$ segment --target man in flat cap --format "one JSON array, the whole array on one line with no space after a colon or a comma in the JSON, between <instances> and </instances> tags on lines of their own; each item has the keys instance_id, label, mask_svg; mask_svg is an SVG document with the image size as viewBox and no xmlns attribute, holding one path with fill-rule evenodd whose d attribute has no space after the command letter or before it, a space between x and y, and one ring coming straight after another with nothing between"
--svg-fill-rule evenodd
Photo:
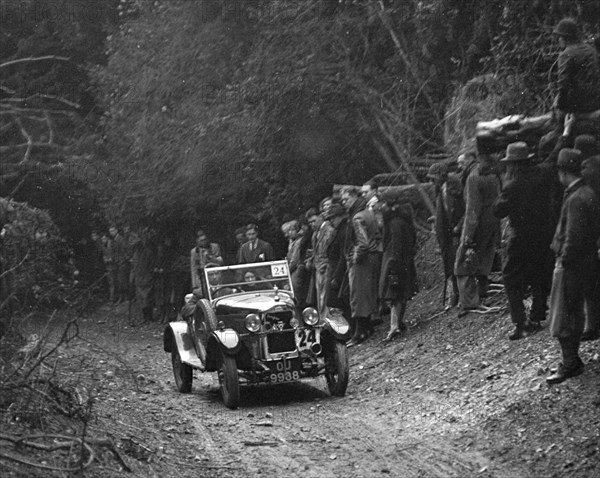
<instances>
[{"instance_id":1,"label":"man in flat cap","mask_svg":"<svg viewBox=\"0 0 600 478\"><path fill-rule=\"evenodd\" d=\"M585 367L578 354L579 346L584 326L584 305L585 297L594 285L592 281L597 253L596 241L600 235L600 204L594 192L583 180L581 174L582 155L579 150L564 148L559 154L557 166L560 181L566 188L560 217L552 243L552 249L557 256L551 303L553 319L551 326L551 334L558 339L561 348L563 361L555 372L548 376L546 380L550 384L560 383L567 379L581 374ZM560 273L561 266L563 270L563 280L561 286Z\"/></svg>"},{"instance_id":2,"label":"man in flat cap","mask_svg":"<svg viewBox=\"0 0 600 478\"><path fill-rule=\"evenodd\" d=\"M515 329L508 339L515 340L523 338L536 329L538 324L546 318L547 302L550 291L552 276L553 257L550 248L553 233L552 229L549 192L542 174L532 163L527 144L521 141L508 145L506 156L500 161L506 165L503 189L493 206L494 215L499 218L509 217L510 229L505 263L503 269L503 279L511 316ZM527 317L523 301L529 286L531 288L532 304L529 318Z\"/></svg>"}]
</instances>

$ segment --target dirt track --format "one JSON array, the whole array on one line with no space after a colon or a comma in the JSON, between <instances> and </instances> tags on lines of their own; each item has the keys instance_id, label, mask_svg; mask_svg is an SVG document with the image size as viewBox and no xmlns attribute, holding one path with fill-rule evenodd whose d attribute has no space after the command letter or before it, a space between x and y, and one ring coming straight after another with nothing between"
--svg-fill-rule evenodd
<instances>
[{"instance_id":1,"label":"dirt track","mask_svg":"<svg viewBox=\"0 0 600 478\"><path fill-rule=\"evenodd\" d=\"M242 389L240 409L228 411L221 402L216 375L195 372L193 392L187 395L176 392L168 353L162 352L162 325L125 327L123 307L105 306L80 323L80 340L62 351L64 363L76 364L83 383L94 384L96 421L91 425L95 435L110 434L138 477L263 476L363 476L444 477L593 476L600 468L599 430L600 374L596 345L585 346L583 356L591 363L583 376L552 390L542 381L555 352L545 330L531 339L514 344L504 339L508 326L505 317L468 317L458 323L453 312L426 321L421 313L412 313L413 324L405 338L386 346L380 345L383 329L366 343L350 351L351 381L345 398L328 397L324 380ZM88 476L114 476L106 469L97 475L88 471ZM580 401L576 407L568 406L574 398Z\"/></svg>"}]
</instances>

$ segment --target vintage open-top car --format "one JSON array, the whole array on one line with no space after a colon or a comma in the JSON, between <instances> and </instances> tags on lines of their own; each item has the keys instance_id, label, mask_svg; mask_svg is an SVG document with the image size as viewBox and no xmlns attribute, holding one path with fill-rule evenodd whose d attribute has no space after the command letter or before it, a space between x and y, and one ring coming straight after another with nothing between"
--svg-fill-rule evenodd
<instances>
[{"instance_id":1,"label":"vintage open-top car","mask_svg":"<svg viewBox=\"0 0 600 478\"><path fill-rule=\"evenodd\" d=\"M173 370L178 391L188 394L191 390L194 369L208 372L217 371L223 400L227 407L236 408L239 403L239 384L281 383L324 375L331 395L344 396L347 387L349 370L345 340L350 326L340 312L335 311L322 318L312 306L299 311L296 303L287 261L283 261L205 268L203 289L187 295L180 320L169 323L164 331L164 350L171 353Z\"/></svg>"}]
</instances>

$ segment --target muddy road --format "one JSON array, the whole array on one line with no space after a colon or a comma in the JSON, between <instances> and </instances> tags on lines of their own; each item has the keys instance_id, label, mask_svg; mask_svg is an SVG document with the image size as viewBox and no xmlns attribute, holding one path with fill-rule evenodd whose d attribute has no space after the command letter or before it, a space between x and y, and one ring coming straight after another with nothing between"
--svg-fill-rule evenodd
<instances>
[{"instance_id":1,"label":"muddy road","mask_svg":"<svg viewBox=\"0 0 600 478\"><path fill-rule=\"evenodd\" d=\"M112 437L134 472L128 476L152 477L341 476L449 477L592 476L599 468L599 364L592 345L582 355L591 359L585 375L558 389L549 389L542 379L554 351L546 331L520 345L499 339L510 327L504 317L468 318L457 324L455 311L427 320L415 313L406 336L388 346L381 344L384 326L368 342L350 350L350 383L345 398L329 398L324 379L274 386L241 388L241 408L231 411L222 404L216 374L195 372L192 394L176 392L169 355L162 350L162 325L127 325L125 307L109 305L79 320L79 338L59 351L67 373L80 377L81 384L94 398L94 419L90 426L92 433ZM589 415L565 420L552 419L553 404L559 418L573 397L582 397L581 409L574 407L574 415L588 409ZM104 468L97 476L127 476ZM85 476L95 476L92 468Z\"/></svg>"}]
</instances>

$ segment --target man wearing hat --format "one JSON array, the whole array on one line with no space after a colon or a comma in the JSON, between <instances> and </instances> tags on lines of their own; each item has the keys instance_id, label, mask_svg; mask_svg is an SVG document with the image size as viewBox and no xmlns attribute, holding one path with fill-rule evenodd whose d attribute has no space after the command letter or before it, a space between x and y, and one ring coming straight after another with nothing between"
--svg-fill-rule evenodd
<instances>
[{"instance_id":1,"label":"man wearing hat","mask_svg":"<svg viewBox=\"0 0 600 478\"><path fill-rule=\"evenodd\" d=\"M449 305L457 306L459 297L457 280L454 274L454 265L458 243L459 224L464 214L464 201L462 197L462 187L460 179L456 175L448 173L448 168L445 163L439 162L430 166L427 176L434 184L436 197L435 230L437 239L441 252L444 268L445 280L451 279L453 294Z\"/></svg>"},{"instance_id":2,"label":"man wearing hat","mask_svg":"<svg viewBox=\"0 0 600 478\"><path fill-rule=\"evenodd\" d=\"M553 233L551 218L549 190L546 186L543 175L532 163L527 144L522 141L508 145L506 156L501 161L506 167L503 189L493 206L494 215L499 218L509 217L510 229L503 273L503 279L511 316L515 329L508 339L515 340L523 338L538 327L540 322L546 319L547 300L550 290L553 260L550 245ZM523 301L528 287L531 287L532 303L530 318L527 317Z\"/></svg>"},{"instance_id":3,"label":"man wearing hat","mask_svg":"<svg viewBox=\"0 0 600 478\"><path fill-rule=\"evenodd\" d=\"M555 106L559 112L559 119L563 119L566 113L573 113L576 117L580 113L589 113L600 109L600 69L597 51L593 46L583 43L580 38L579 27L573 18L565 18L558 23L552 33L559 38L559 44L562 50L558 58L558 91L555 101Z\"/></svg>"},{"instance_id":4,"label":"man wearing hat","mask_svg":"<svg viewBox=\"0 0 600 478\"><path fill-rule=\"evenodd\" d=\"M487 292L489 282L488 277L491 272L500 235L500 221L493 215L492 206L500 192L500 182L497 176L491 150L487 149L487 145L478 143L478 151L477 164L471 171L466 180L464 191L465 209L464 219L454 267L454 272L457 277L460 307L458 316L462 317L470 312L483 313L491 313L498 309L485 307L481 301Z\"/></svg>"},{"instance_id":5,"label":"man wearing hat","mask_svg":"<svg viewBox=\"0 0 600 478\"><path fill-rule=\"evenodd\" d=\"M586 293L593 285L592 280L597 250L596 242L600 234L600 204L593 190L584 183L581 174L582 155L579 150L565 148L560 152L557 164L559 179L566 188L559 222L551 246L556 255L557 267L562 266L564 270L561 291L556 297L560 299L560 303L552 302L552 307L556 307L555 313L562 311L554 317L551 327L551 334L558 339L561 347L563 361L555 372L547 377L547 382L552 385L583 373L584 365L578 354L579 346L584 326L584 302ZM553 285L553 296L559 284L558 274L554 274L556 281Z\"/></svg>"}]
</instances>

